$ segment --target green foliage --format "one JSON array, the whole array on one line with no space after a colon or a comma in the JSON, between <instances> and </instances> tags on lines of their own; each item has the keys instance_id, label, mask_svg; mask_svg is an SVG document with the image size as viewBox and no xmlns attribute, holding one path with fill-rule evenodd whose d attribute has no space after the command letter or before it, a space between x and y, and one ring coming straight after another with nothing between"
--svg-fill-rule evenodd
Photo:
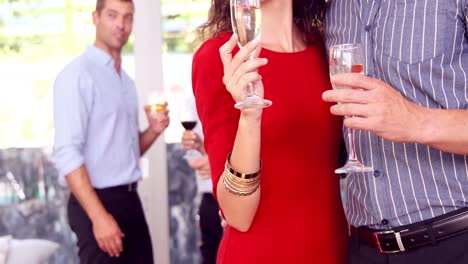
<instances>
[{"instance_id":1,"label":"green foliage","mask_svg":"<svg viewBox=\"0 0 468 264\"><path fill-rule=\"evenodd\" d=\"M178 23L185 24L185 26L179 30L174 32L163 32L163 51L166 52L193 53L199 44L196 28L199 26L200 21L205 22L210 2L210 0L179 0L177 3L179 7L185 7L183 8L174 8L173 13L165 14L163 18L163 23ZM168 5L174 5L176 1L170 0L162 0L162 6ZM178 10L175 13L174 10Z\"/></svg>"},{"instance_id":2,"label":"green foliage","mask_svg":"<svg viewBox=\"0 0 468 264\"><path fill-rule=\"evenodd\" d=\"M88 25L76 25L78 21L73 24L74 16L79 13L91 13L95 6L74 6L71 0L64 0L63 6L53 7L47 7L47 5L39 5L47 2L47 0L0 0L0 8L4 8L10 13L0 13L6 17L0 17L0 48L0 61L33 62L48 60L63 59L70 56L71 54L75 55L81 52L87 44L91 43L93 36L83 36L77 35L74 31L75 27L82 28ZM8 18L25 24L23 18L51 16L56 16L58 15L63 17L64 31L53 34L39 34L33 31L28 35L11 33L7 35L4 30ZM27 28L27 25L22 26Z\"/></svg>"},{"instance_id":3,"label":"green foliage","mask_svg":"<svg viewBox=\"0 0 468 264\"><path fill-rule=\"evenodd\" d=\"M47 95L48 95L50 88L51 86L52 88L52 84L51 80L47 79L42 79L44 80L36 80L32 88L32 93L33 93L35 98L39 101L41 101L45 100Z\"/></svg>"}]
</instances>

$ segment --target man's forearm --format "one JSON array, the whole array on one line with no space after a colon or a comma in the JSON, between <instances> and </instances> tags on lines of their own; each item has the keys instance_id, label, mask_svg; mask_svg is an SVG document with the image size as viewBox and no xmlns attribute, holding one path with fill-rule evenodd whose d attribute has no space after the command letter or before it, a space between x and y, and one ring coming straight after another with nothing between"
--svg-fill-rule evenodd
<instances>
[{"instance_id":1,"label":"man's forearm","mask_svg":"<svg viewBox=\"0 0 468 264\"><path fill-rule=\"evenodd\" d=\"M149 128L142 132L140 133L139 138L140 151L140 155L143 155L151 146L154 142L160 135L160 133L157 133L152 130Z\"/></svg>"},{"instance_id":2,"label":"man's forearm","mask_svg":"<svg viewBox=\"0 0 468 264\"><path fill-rule=\"evenodd\" d=\"M78 201L92 222L107 212L92 186L86 169L84 164L77 169L72 172L66 176L66 180L69 187L71 191Z\"/></svg>"},{"instance_id":3,"label":"man's forearm","mask_svg":"<svg viewBox=\"0 0 468 264\"><path fill-rule=\"evenodd\" d=\"M421 129L417 129L413 132L419 135L420 140L418 143L424 144L443 151L457 154L468 155L468 110L461 110L459 109L453 110L433 109L429 109L425 115L425 119L421 122Z\"/></svg>"}]
</instances>

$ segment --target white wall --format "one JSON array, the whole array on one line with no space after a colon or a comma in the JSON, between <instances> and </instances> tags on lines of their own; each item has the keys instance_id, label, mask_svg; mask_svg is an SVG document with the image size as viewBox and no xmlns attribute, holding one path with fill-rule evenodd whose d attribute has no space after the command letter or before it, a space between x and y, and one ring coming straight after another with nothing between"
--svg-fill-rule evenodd
<instances>
[{"instance_id":1,"label":"white wall","mask_svg":"<svg viewBox=\"0 0 468 264\"><path fill-rule=\"evenodd\" d=\"M168 195L166 145L162 135L142 159L142 169L144 178L139 187L139 191L144 207L152 238L153 244L154 261L158 264L170 264L169 251ZM159 0L135 0L134 41L135 79L138 92L140 108L141 110L152 90L163 90L162 67L162 52L161 9ZM140 120L141 128L147 128L147 123L143 111L140 111Z\"/></svg>"}]
</instances>

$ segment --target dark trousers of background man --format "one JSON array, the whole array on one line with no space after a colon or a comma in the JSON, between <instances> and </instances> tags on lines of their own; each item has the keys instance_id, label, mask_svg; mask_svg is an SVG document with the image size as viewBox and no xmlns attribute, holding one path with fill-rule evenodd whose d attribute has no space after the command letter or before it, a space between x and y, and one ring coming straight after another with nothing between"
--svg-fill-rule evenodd
<instances>
[{"instance_id":1,"label":"dark trousers of background man","mask_svg":"<svg viewBox=\"0 0 468 264\"><path fill-rule=\"evenodd\" d=\"M353 236L349 239L348 250L348 264L420 264L468 264L468 232L454 237L439 241L434 245L428 245L415 248L404 252L398 253L383 254L379 253L377 249L359 241Z\"/></svg>"},{"instance_id":2,"label":"dark trousers of background man","mask_svg":"<svg viewBox=\"0 0 468 264\"><path fill-rule=\"evenodd\" d=\"M153 264L152 244L140 199L136 190L130 190L125 186L103 189L96 189L97 194L107 211L114 217L125 236L123 239L123 251L118 258L111 257L106 253L101 250L98 246L93 233L93 228L90 220L74 196L71 193L68 205L68 219L71 228L78 238L77 244L79 248L79 256L81 264L114 264L118 263L145 264Z\"/></svg>"},{"instance_id":3,"label":"dark trousers of background man","mask_svg":"<svg viewBox=\"0 0 468 264\"><path fill-rule=\"evenodd\" d=\"M220 217L218 212L219 210L217 202L214 197L211 193L203 193L201 203L199 209L199 217L201 234L202 238L202 242L200 248L202 256L202 264L215 264L218 248L223 234L223 230L221 226L221 222Z\"/></svg>"}]
</instances>

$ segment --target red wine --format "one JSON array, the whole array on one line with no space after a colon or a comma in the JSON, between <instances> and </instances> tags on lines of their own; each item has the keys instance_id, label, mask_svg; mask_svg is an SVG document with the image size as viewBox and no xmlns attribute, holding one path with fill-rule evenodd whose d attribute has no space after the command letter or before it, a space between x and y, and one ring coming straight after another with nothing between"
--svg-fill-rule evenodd
<instances>
[{"instance_id":1,"label":"red wine","mask_svg":"<svg viewBox=\"0 0 468 264\"><path fill-rule=\"evenodd\" d=\"M181 123L183 127L187 130L192 130L196 125L197 121L182 121Z\"/></svg>"}]
</instances>

